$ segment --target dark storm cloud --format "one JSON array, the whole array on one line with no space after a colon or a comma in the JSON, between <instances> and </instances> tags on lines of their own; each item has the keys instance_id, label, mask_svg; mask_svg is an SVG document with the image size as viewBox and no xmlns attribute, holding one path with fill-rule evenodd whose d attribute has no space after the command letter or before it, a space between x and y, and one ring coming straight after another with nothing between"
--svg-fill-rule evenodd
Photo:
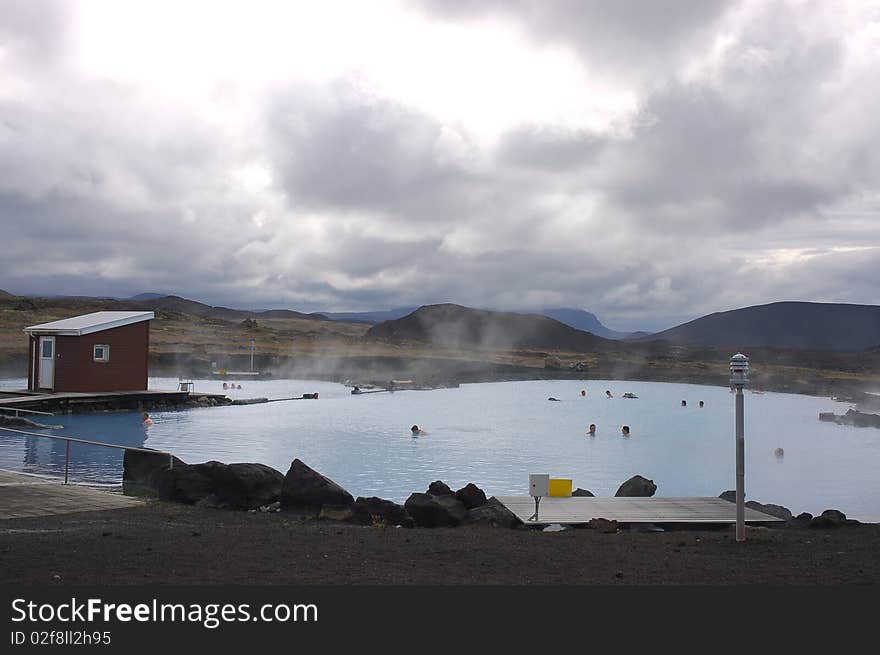
<instances>
[{"instance_id":1,"label":"dark storm cloud","mask_svg":"<svg viewBox=\"0 0 880 655\"><path fill-rule=\"evenodd\" d=\"M602 163L601 183L618 204L638 213L640 222L650 215L676 221L676 211L689 221L710 223L712 227L722 230L735 221L738 227L755 227L819 207L847 194L851 190L844 171L838 171L838 179L816 175L815 169L799 170L793 166L799 157L800 135L786 132L782 117L769 118L750 104L742 105L732 104L714 88L693 84L675 84L648 98L642 110L642 120L631 138L617 141ZM785 146L786 159L774 161L765 140L769 134L775 139L791 139ZM715 208L710 211L703 209L707 204Z\"/></svg>"},{"instance_id":2,"label":"dark storm cloud","mask_svg":"<svg viewBox=\"0 0 880 655\"><path fill-rule=\"evenodd\" d=\"M291 204L295 206L314 206L376 211L405 216L412 221L444 219L466 207L476 189L476 180L448 150L447 140L458 135L445 135L441 123L394 102L367 97L343 84L331 86L329 95L310 95L299 89L278 100L272 108L268 118L271 134L273 158Z\"/></svg>"},{"instance_id":3,"label":"dark storm cloud","mask_svg":"<svg viewBox=\"0 0 880 655\"><path fill-rule=\"evenodd\" d=\"M866 30L857 49L853 35L879 15L847 22L830 7L779 3L647 2L425 2L421 16L492 31L494 24L515 25L529 45L575 51L588 79L617 84L635 99L602 128L579 120L543 122L527 114L495 138L478 133L473 126L360 84L356 75L309 81L279 80L261 94L242 94L254 114L242 119L222 103L176 105L147 81L85 73L72 65L69 3L0 3L1 78L15 83L0 91L0 215L6 242L0 266L0 287L13 292L123 295L165 288L218 305L357 311L444 301L497 309L573 306L589 309L615 329L661 329L712 311L785 299L876 303L880 248L876 222L880 211L880 141L877 39Z\"/></svg>"}]
</instances>

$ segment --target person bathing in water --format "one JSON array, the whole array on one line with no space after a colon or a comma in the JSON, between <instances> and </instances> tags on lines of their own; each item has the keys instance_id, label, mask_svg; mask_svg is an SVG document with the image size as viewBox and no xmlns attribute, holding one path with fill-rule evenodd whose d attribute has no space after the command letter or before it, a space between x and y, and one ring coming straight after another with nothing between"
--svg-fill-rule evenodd
<instances>
[{"instance_id":1,"label":"person bathing in water","mask_svg":"<svg viewBox=\"0 0 880 655\"><path fill-rule=\"evenodd\" d=\"M592 423L589 426L587 434L590 436L595 436L596 434L596 425Z\"/></svg>"},{"instance_id":2,"label":"person bathing in water","mask_svg":"<svg viewBox=\"0 0 880 655\"><path fill-rule=\"evenodd\" d=\"M622 436L627 437L631 436L630 435L630 428L628 425L624 425L623 427L622 425Z\"/></svg>"},{"instance_id":3,"label":"person bathing in water","mask_svg":"<svg viewBox=\"0 0 880 655\"><path fill-rule=\"evenodd\" d=\"M144 412L142 415L142 424L146 427L154 425L154 423L151 418L150 418L148 413Z\"/></svg>"},{"instance_id":4,"label":"person bathing in water","mask_svg":"<svg viewBox=\"0 0 880 655\"><path fill-rule=\"evenodd\" d=\"M427 432L419 428L418 424L414 424L411 428L411 432L413 437L429 434Z\"/></svg>"},{"instance_id":5,"label":"person bathing in water","mask_svg":"<svg viewBox=\"0 0 880 655\"><path fill-rule=\"evenodd\" d=\"M606 397L609 398L613 398L613 396L610 390L606 390Z\"/></svg>"}]
</instances>

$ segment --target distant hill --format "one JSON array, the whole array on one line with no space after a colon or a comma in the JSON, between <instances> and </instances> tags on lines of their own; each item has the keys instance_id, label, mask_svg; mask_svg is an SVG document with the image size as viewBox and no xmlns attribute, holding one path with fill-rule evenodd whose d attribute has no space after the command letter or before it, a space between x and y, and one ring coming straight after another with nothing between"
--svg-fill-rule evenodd
<instances>
[{"instance_id":1,"label":"distant hill","mask_svg":"<svg viewBox=\"0 0 880 655\"><path fill-rule=\"evenodd\" d=\"M9 293L4 290L0 289L0 297L14 297L14 294Z\"/></svg>"},{"instance_id":2,"label":"distant hill","mask_svg":"<svg viewBox=\"0 0 880 655\"><path fill-rule=\"evenodd\" d=\"M166 297L170 295L166 293L142 293L129 297L124 300L142 301L153 300Z\"/></svg>"},{"instance_id":3,"label":"distant hill","mask_svg":"<svg viewBox=\"0 0 880 655\"><path fill-rule=\"evenodd\" d=\"M415 341L450 347L471 348L563 350L579 352L589 352L608 349L612 342L589 333L577 330L554 319L536 314L524 314L478 310L453 304L425 305L405 317L380 323L369 329L366 336L401 342Z\"/></svg>"},{"instance_id":4,"label":"distant hill","mask_svg":"<svg viewBox=\"0 0 880 655\"><path fill-rule=\"evenodd\" d=\"M557 320L573 328L584 331L609 339L618 340L632 338L634 333L620 332L610 329L603 325L595 315L582 309L564 308L543 309L537 313ZM638 336L645 336L649 333L638 333Z\"/></svg>"},{"instance_id":5,"label":"distant hill","mask_svg":"<svg viewBox=\"0 0 880 655\"><path fill-rule=\"evenodd\" d=\"M773 347L791 349L825 351L859 351L880 346L880 306L800 302L779 302L711 314L652 335L650 339L661 339L677 344L703 346L726 346L734 349L752 347Z\"/></svg>"},{"instance_id":6,"label":"distant hill","mask_svg":"<svg viewBox=\"0 0 880 655\"><path fill-rule=\"evenodd\" d=\"M411 313L417 309L416 307L409 307L380 311L358 312L321 312L320 314L331 320L358 323L364 323L373 324L385 321L398 319Z\"/></svg>"},{"instance_id":7,"label":"distant hill","mask_svg":"<svg viewBox=\"0 0 880 655\"><path fill-rule=\"evenodd\" d=\"M536 311L526 310L516 310L509 313L543 315L554 319L573 328L591 333L605 338L617 340L631 338L635 336L645 336L649 333L628 333L615 331L604 326L594 314L580 309L566 308L554 308ZM401 318L415 312L417 307L405 307L382 311L356 312L322 312L321 314L332 320L360 323L375 324Z\"/></svg>"},{"instance_id":8,"label":"distant hill","mask_svg":"<svg viewBox=\"0 0 880 655\"><path fill-rule=\"evenodd\" d=\"M173 295L138 301L134 301L139 307L149 310L161 310L172 311L207 318L230 321L239 321L250 318L294 318L323 321L330 320L319 314L309 314L283 309L270 310L258 312L234 309L209 305Z\"/></svg>"}]
</instances>

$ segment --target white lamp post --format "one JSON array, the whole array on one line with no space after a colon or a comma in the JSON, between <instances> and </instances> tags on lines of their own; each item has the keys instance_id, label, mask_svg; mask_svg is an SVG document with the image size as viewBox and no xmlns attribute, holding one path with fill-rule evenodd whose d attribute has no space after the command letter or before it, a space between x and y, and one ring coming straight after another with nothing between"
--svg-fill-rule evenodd
<instances>
[{"instance_id":1,"label":"white lamp post","mask_svg":"<svg viewBox=\"0 0 880 655\"><path fill-rule=\"evenodd\" d=\"M730 382L736 389L735 403L736 409L736 542L745 541L744 506L744 408L743 389L748 381L749 360L745 355L738 353L730 359Z\"/></svg>"}]
</instances>

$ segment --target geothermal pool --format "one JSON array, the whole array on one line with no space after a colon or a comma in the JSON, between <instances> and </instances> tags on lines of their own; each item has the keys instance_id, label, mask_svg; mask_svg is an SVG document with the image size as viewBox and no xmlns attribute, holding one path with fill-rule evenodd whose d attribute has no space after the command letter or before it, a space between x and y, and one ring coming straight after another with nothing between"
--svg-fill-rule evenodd
<instances>
[{"instance_id":1,"label":"geothermal pool","mask_svg":"<svg viewBox=\"0 0 880 655\"><path fill-rule=\"evenodd\" d=\"M319 399L153 413L154 426L144 429L136 413L45 417L64 426L57 434L170 451L186 461L262 462L285 472L296 456L356 495L375 495L402 502L414 491L424 491L432 480L441 479L455 489L474 481L490 495L526 495L529 472L568 478L597 495L613 495L620 483L636 473L655 480L658 496L716 495L735 486L734 397L726 388L682 384L620 381L534 381L468 384L456 389L351 395L349 388L336 383L302 380L240 381L243 389L227 393L234 398L280 398L318 392ZM746 390L746 499L783 504L795 513L835 508L864 521L880 521L880 430L818 422L819 411L845 412L849 405L822 398L775 393L753 394ZM64 474L64 442L12 435L0 431L0 468L45 474ZM75 481L118 485L121 480L121 451L75 444L72 448L71 476ZM221 381L196 380L195 391L222 392ZM150 389L176 389L177 379L150 378ZM410 428L415 422L429 434L413 439ZM24 380L3 380L0 386L25 387ZM588 424L597 424L596 437L585 436ZM630 438L620 436L624 423L632 428ZM622 398L625 391L638 395L637 399Z\"/></svg>"}]
</instances>

